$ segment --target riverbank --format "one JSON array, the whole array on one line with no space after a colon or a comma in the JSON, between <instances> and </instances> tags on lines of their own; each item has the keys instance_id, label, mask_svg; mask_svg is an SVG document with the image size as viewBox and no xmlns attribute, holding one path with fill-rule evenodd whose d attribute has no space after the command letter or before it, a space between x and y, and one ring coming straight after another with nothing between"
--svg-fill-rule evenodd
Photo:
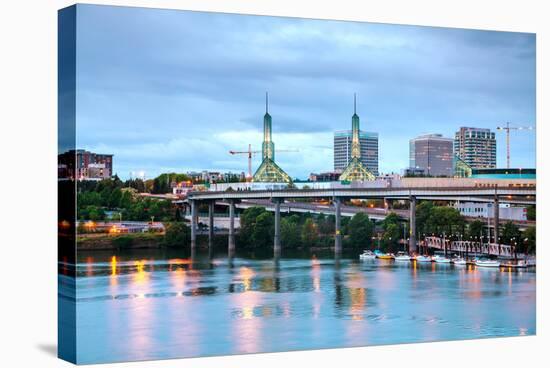
<instances>
[{"instance_id":1,"label":"riverbank","mask_svg":"<svg viewBox=\"0 0 550 368\"><path fill-rule=\"evenodd\" d=\"M131 233L129 234L116 235L104 234L81 234L77 236L77 250L106 250L129 249L157 249L161 247L161 244L164 239L164 233Z\"/></svg>"},{"instance_id":2,"label":"riverbank","mask_svg":"<svg viewBox=\"0 0 550 368\"><path fill-rule=\"evenodd\" d=\"M149 233L107 234L92 233L90 234L81 234L77 235L77 251L96 251L132 249L159 249L164 247L165 233ZM285 250L297 251L320 252L330 251L334 248L331 246L321 246L303 247L304 246L290 249L285 248ZM226 249L227 245L227 235L215 235L213 244L215 249ZM197 248L203 250L208 249L208 237L205 235L197 235ZM261 249L268 252L272 252L271 248ZM189 244L181 246L181 248L189 248Z\"/></svg>"}]
</instances>

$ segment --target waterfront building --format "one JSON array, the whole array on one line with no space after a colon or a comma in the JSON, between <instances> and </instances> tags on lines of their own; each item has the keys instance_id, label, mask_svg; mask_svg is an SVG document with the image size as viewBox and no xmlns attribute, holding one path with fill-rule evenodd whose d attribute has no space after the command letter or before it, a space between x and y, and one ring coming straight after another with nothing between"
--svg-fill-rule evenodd
<instances>
[{"instance_id":1,"label":"waterfront building","mask_svg":"<svg viewBox=\"0 0 550 368\"><path fill-rule=\"evenodd\" d=\"M495 133L488 129L465 127L461 127L460 130L455 133L454 146L454 153L462 160L472 168L496 168L496 142Z\"/></svg>"},{"instance_id":2,"label":"waterfront building","mask_svg":"<svg viewBox=\"0 0 550 368\"><path fill-rule=\"evenodd\" d=\"M361 161L368 170L376 176L379 175L379 140L378 133L359 130L359 139L361 154ZM348 165L351 160L352 134L352 130L334 131L334 141L333 145L334 159L334 171L341 173Z\"/></svg>"},{"instance_id":3,"label":"waterfront building","mask_svg":"<svg viewBox=\"0 0 550 368\"><path fill-rule=\"evenodd\" d=\"M424 170L424 175L431 176L453 176L453 139L444 137L440 134L429 134L420 136L409 141L409 165L411 169L420 170Z\"/></svg>"},{"instance_id":4,"label":"waterfront building","mask_svg":"<svg viewBox=\"0 0 550 368\"><path fill-rule=\"evenodd\" d=\"M485 219L494 217L494 203L466 202L458 202L453 205L460 213L461 215L469 217L476 217ZM527 207L523 206L512 206L509 204L500 203L498 212L500 220L506 220L527 221Z\"/></svg>"},{"instance_id":5,"label":"waterfront building","mask_svg":"<svg viewBox=\"0 0 550 368\"><path fill-rule=\"evenodd\" d=\"M289 175L280 168L275 162L275 150L274 143L272 139L272 120L270 115L268 112L268 96L266 92L266 112L264 116L264 139L262 145L262 162L253 176L253 182L276 183L291 183L292 181Z\"/></svg>"},{"instance_id":6,"label":"waterfront building","mask_svg":"<svg viewBox=\"0 0 550 368\"><path fill-rule=\"evenodd\" d=\"M360 119L356 112L356 96L354 93L354 113L352 117L352 130L351 153L351 158L347 166L342 173L339 180L344 181L356 181L375 180L375 175L369 170L366 167L361 160L361 144L359 139L360 123Z\"/></svg>"},{"instance_id":7,"label":"waterfront building","mask_svg":"<svg viewBox=\"0 0 550 368\"><path fill-rule=\"evenodd\" d=\"M101 154L95 153L81 149L76 150L70 150L58 155L58 173L60 177L73 178L80 180L100 180L112 178L113 164L113 154ZM76 168L75 170L73 163L76 162Z\"/></svg>"}]
</instances>

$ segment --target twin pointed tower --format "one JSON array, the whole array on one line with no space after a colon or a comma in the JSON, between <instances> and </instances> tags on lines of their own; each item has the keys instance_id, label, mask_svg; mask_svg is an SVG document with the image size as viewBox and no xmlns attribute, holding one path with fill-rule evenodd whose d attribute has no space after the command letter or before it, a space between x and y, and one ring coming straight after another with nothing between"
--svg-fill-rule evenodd
<instances>
[{"instance_id":1,"label":"twin pointed tower","mask_svg":"<svg viewBox=\"0 0 550 368\"><path fill-rule=\"evenodd\" d=\"M264 116L264 139L262 145L262 162L253 176L253 181L256 182L285 183L291 183L292 181L289 175L282 170L275 162L275 154L274 143L272 140L272 122L270 114L268 112L268 95L266 91L266 112Z\"/></svg>"},{"instance_id":2,"label":"twin pointed tower","mask_svg":"<svg viewBox=\"0 0 550 368\"><path fill-rule=\"evenodd\" d=\"M375 176L366 168L361 160L361 150L359 137L360 127L360 121L359 117L356 113L356 94L354 94L354 113L352 117L352 136L351 155L351 159L346 168L339 177L339 180L344 181L360 181L375 180Z\"/></svg>"}]
</instances>

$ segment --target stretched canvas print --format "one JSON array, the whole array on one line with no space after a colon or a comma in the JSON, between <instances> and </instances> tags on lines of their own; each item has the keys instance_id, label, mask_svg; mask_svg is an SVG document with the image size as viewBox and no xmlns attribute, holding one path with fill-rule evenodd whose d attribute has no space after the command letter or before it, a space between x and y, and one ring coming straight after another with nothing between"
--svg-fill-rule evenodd
<instances>
[{"instance_id":1,"label":"stretched canvas print","mask_svg":"<svg viewBox=\"0 0 550 368\"><path fill-rule=\"evenodd\" d=\"M536 289L535 34L108 6L78 5L59 10L59 145L58 149L59 227L59 357L80 364L441 341L536 334Z\"/></svg>"}]
</instances>

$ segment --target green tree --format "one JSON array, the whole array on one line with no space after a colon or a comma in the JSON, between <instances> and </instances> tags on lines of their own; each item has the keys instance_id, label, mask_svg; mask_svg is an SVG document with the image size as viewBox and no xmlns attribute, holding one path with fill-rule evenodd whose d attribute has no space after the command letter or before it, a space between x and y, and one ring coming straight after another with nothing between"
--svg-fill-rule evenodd
<instances>
[{"instance_id":1,"label":"green tree","mask_svg":"<svg viewBox=\"0 0 550 368\"><path fill-rule=\"evenodd\" d=\"M521 233L518 226L513 223L514 222L508 221L502 227L500 233L501 243L513 245L515 242L519 242L520 240Z\"/></svg>"},{"instance_id":2,"label":"green tree","mask_svg":"<svg viewBox=\"0 0 550 368\"><path fill-rule=\"evenodd\" d=\"M526 217L527 215L527 220L531 221L535 221L536 219L536 206L532 205L527 207L527 212Z\"/></svg>"},{"instance_id":3,"label":"green tree","mask_svg":"<svg viewBox=\"0 0 550 368\"><path fill-rule=\"evenodd\" d=\"M120 189L118 188L116 188L110 193L108 201L108 204L107 204L109 208L117 208L120 204L122 196L122 193Z\"/></svg>"},{"instance_id":4,"label":"green tree","mask_svg":"<svg viewBox=\"0 0 550 368\"><path fill-rule=\"evenodd\" d=\"M463 233L465 220L458 210L452 207L444 206L438 206L432 208L426 224L428 233L434 233L439 235L445 233L448 237L456 233Z\"/></svg>"},{"instance_id":5,"label":"green tree","mask_svg":"<svg viewBox=\"0 0 550 368\"><path fill-rule=\"evenodd\" d=\"M523 232L522 237L522 246L519 251L529 254L535 254L536 252L536 227L534 226L530 226Z\"/></svg>"},{"instance_id":6,"label":"green tree","mask_svg":"<svg viewBox=\"0 0 550 368\"><path fill-rule=\"evenodd\" d=\"M86 209L88 214L87 218L90 220L95 221L100 221L105 219L105 213L103 209L99 207L93 206L88 206Z\"/></svg>"},{"instance_id":7,"label":"green tree","mask_svg":"<svg viewBox=\"0 0 550 368\"><path fill-rule=\"evenodd\" d=\"M303 245L309 247L313 246L317 243L318 237L318 231L317 226L312 218L307 218L302 227L301 236L301 240Z\"/></svg>"},{"instance_id":8,"label":"green tree","mask_svg":"<svg viewBox=\"0 0 550 368\"><path fill-rule=\"evenodd\" d=\"M391 222L386 225L382 239L383 239L385 247L385 251L389 250L394 251L398 248L398 242L401 234L401 229L398 223Z\"/></svg>"},{"instance_id":9,"label":"green tree","mask_svg":"<svg viewBox=\"0 0 550 368\"><path fill-rule=\"evenodd\" d=\"M382 235L382 239L384 244L384 251L394 251L398 248L398 244L399 240L403 235L402 229L400 223L401 217L392 211L386 218L382 221L381 226L384 231Z\"/></svg>"},{"instance_id":10,"label":"green tree","mask_svg":"<svg viewBox=\"0 0 550 368\"><path fill-rule=\"evenodd\" d=\"M121 197L119 201L118 207L121 208L127 209L131 207L131 206L135 201L134 196L135 194L134 189L132 189L125 188L121 190Z\"/></svg>"},{"instance_id":11,"label":"green tree","mask_svg":"<svg viewBox=\"0 0 550 368\"><path fill-rule=\"evenodd\" d=\"M239 239L241 244L246 247L252 245L253 243L252 237L258 216L266 212L265 208L256 206L245 209L240 216L240 224Z\"/></svg>"},{"instance_id":12,"label":"green tree","mask_svg":"<svg viewBox=\"0 0 550 368\"><path fill-rule=\"evenodd\" d=\"M111 193L111 188L108 186L104 186L104 187L100 192L101 202L101 206L108 206Z\"/></svg>"},{"instance_id":13,"label":"green tree","mask_svg":"<svg viewBox=\"0 0 550 368\"><path fill-rule=\"evenodd\" d=\"M184 247L190 245L190 229L185 223L181 222L175 222L167 225L166 226L163 245L170 247Z\"/></svg>"},{"instance_id":14,"label":"green tree","mask_svg":"<svg viewBox=\"0 0 550 368\"><path fill-rule=\"evenodd\" d=\"M483 234L484 224L482 221L478 220L473 220L475 221L470 222L468 226L468 230L467 237L472 238L478 237L482 235Z\"/></svg>"},{"instance_id":15,"label":"green tree","mask_svg":"<svg viewBox=\"0 0 550 368\"><path fill-rule=\"evenodd\" d=\"M416 207L416 228L418 234L432 234L428 226L428 221L430 217L433 210L434 206L433 202L429 201L421 201Z\"/></svg>"},{"instance_id":16,"label":"green tree","mask_svg":"<svg viewBox=\"0 0 550 368\"><path fill-rule=\"evenodd\" d=\"M297 248L301 246L301 234L300 219L298 215L293 215L288 217L283 217L281 220L281 243L283 247L290 248Z\"/></svg>"},{"instance_id":17,"label":"green tree","mask_svg":"<svg viewBox=\"0 0 550 368\"><path fill-rule=\"evenodd\" d=\"M318 229L320 234L324 236L329 236L333 234L334 234L335 228L335 216L333 215L325 216L322 214L317 217L317 219Z\"/></svg>"},{"instance_id":18,"label":"green tree","mask_svg":"<svg viewBox=\"0 0 550 368\"><path fill-rule=\"evenodd\" d=\"M254 248L271 245L273 243L274 233L274 217L272 213L265 211L257 217L251 236L252 244Z\"/></svg>"},{"instance_id":19,"label":"green tree","mask_svg":"<svg viewBox=\"0 0 550 368\"><path fill-rule=\"evenodd\" d=\"M362 212L359 212L354 215L349 222L348 228L349 234L349 242L351 246L356 247L366 247L370 246L371 242L371 238L373 233L374 228L374 224L370 220L367 214Z\"/></svg>"}]
</instances>

